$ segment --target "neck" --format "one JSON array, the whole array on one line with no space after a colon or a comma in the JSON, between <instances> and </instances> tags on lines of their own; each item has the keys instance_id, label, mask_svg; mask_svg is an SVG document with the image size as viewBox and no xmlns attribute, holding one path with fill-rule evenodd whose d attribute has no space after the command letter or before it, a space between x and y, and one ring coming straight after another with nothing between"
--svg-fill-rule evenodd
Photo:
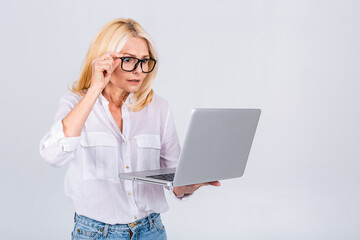
<instances>
[{"instance_id":1,"label":"neck","mask_svg":"<svg viewBox=\"0 0 360 240\"><path fill-rule=\"evenodd\" d=\"M126 99L129 94L129 93L121 89L114 86L110 83L105 87L102 94L108 101L109 103L117 107L121 108Z\"/></svg>"}]
</instances>

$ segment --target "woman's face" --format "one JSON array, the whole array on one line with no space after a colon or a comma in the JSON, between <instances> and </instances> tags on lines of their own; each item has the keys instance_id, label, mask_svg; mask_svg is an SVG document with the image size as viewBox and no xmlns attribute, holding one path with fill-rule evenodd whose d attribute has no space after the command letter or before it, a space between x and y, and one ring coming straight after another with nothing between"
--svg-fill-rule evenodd
<instances>
[{"instance_id":1,"label":"woman's face","mask_svg":"<svg viewBox=\"0 0 360 240\"><path fill-rule=\"evenodd\" d=\"M146 77L147 73L143 73L141 69L140 62L137 67L133 72L127 72L121 69L121 61L118 66L114 71L111 77L109 84L111 84L118 88L119 88L127 92L137 92L142 84L145 77ZM131 37L124 46L120 53L122 53L124 57L135 57L141 59L150 58L149 54L148 45L145 39L141 38Z\"/></svg>"}]
</instances>

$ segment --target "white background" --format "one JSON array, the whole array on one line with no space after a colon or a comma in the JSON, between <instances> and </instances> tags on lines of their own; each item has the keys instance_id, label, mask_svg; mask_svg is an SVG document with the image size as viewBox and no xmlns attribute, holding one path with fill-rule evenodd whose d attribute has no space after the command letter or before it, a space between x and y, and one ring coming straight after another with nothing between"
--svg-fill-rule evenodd
<instances>
[{"instance_id":1,"label":"white background","mask_svg":"<svg viewBox=\"0 0 360 240\"><path fill-rule=\"evenodd\" d=\"M39 156L39 141L51 126L59 99L79 76L81 65L90 44L102 26L114 18L131 17L140 23L154 39L159 52L159 70L154 90L171 103L181 142L184 138L190 110L195 107L262 108L262 114L245 173L242 178L222 181L221 188L209 187L200 189L191 199L181 202L169 197L170 210L162 216L169 239L265 239L269 240L294 239L309 240L360 239L360 126L360 44L360 1L322 1L318 0L280 1L271 0L235 1L188 0L176 1L96 1L92 0L34 1L3 1L0 8L1 123L0 154L0 216L1 239L70 239L74 212L72 202L64 196L63 181L67 167L51 168Z\"/></svg>"}]
</instances>

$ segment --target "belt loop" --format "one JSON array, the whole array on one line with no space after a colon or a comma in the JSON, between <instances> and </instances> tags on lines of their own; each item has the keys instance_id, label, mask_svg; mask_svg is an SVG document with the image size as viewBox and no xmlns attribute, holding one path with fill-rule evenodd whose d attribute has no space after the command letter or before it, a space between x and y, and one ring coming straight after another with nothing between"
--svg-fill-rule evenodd
<instances>
[{"instance_id":1,"label":"belt loop","mask_svg":"<svg viewBox=\"0 0 360 240\"><path fill-rule=\"evenodd\" d=\"M149 222L149 230L153 229L152 228L152 224L151 215L148 215L147 218Z\"/></svg>"},{"instance_id":2,"label":"belt loop","mask_svg":"<svg viewBox=\"0 0 360 240\"><path fill-rule=\"evenodd\" d=\"M109 224L105 224L105 226L103 232L103 238L106 238L108 234Z\"/></svg>"}]
</instances>

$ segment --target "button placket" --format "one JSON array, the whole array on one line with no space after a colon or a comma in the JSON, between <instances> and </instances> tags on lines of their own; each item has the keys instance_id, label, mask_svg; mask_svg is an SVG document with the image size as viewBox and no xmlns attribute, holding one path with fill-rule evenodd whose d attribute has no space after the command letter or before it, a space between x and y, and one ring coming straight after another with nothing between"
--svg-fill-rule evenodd
<instances>
[{"instance_id":1,"label":"button placket","mask_svg":"<svg viewBox=\"0 0 360 240\"><path fill-rule=\"evenodd\" d=\"M132 201L134 201L133 197L133 193L132 195L133 191L132 182L130 181L126 181L125 185L125 189L126 193L128 196L129 197L130 197Z\"/></svg>"},{"instance_id":2,"label":"button placket","mask_svg":"<svg viewBox=\"0 0 360 240\"><path fill-rule=\"evenodd\" d=\"M126 181L125 184L125 191L128 198L129 203L132 215L136 217L137 216L139 215L139 211L136 203L134 198L133 191L132 181ZM127 194L130 193L132 194Z\"/></svg>"},{"instance_id":3,"label":"button placket","mask_svg":"<svg viewBox=\"0 0 360 240\"><path fill-rule=\"evenodd\" d=\"M131 170L131 166L130 168L131 164L130 159L128 155L128 151L127 150L129 146L128 146L125 144L123 144L122 149L123 163L125 173L126 172L130 172Z\"/></svg>"},{"instance_id":4,"label":"button placket","mask_svg":"<svg viewBox=\"0 0 360 240\"><path fill-rule=\"evenodd\" d=\"M123 105L122 108L123 127L123 133L124 137L123 139L124 143L128 143L129 132L130 126L129 111L127 107L128 106ZM129 103L128 98L126 102L127 104Z\"/></svg>"},{"instance_id":5,"label":"button placket","mask_svg":"<svg viewBox=\"0 0 360 240\"><path fill-rule=\"evenodd\" d=\"M123 141L122 151L125 170L127 172L131 171L131 153L129 141L130 127L131 123L130 122L130 114L128 109L126 105L124 104L121 109L122 113L123 123L123 131L121 136ZM125 187L126 195L127 195L133 216L135 216L134 219L136 220L139 213L139 210L135 201L133 192L134 192L133 186L133 182L131 181L126 181L125 183ZM129 95L126 104L130 104L129 97L132 95Z\"/></svg>"},{"instance_id":6,"label":"button placket","mask_svg":"<svg viewBox=\"0 0 360 240\"><path fill-rule=\"evenodd\" d=\"M130 165L131 166L129 151L128 150L130 147L128 139L129 135L129 124L130 126L129 119L129 113L127 108L124 103L121 112L122 110L123 126L123 135L121 135L123 143L123 153L125 169L125 172L127 172L131 171ZM127 103L129 102L127 101L126 101Z\"/></svg>"}]
</instances>

